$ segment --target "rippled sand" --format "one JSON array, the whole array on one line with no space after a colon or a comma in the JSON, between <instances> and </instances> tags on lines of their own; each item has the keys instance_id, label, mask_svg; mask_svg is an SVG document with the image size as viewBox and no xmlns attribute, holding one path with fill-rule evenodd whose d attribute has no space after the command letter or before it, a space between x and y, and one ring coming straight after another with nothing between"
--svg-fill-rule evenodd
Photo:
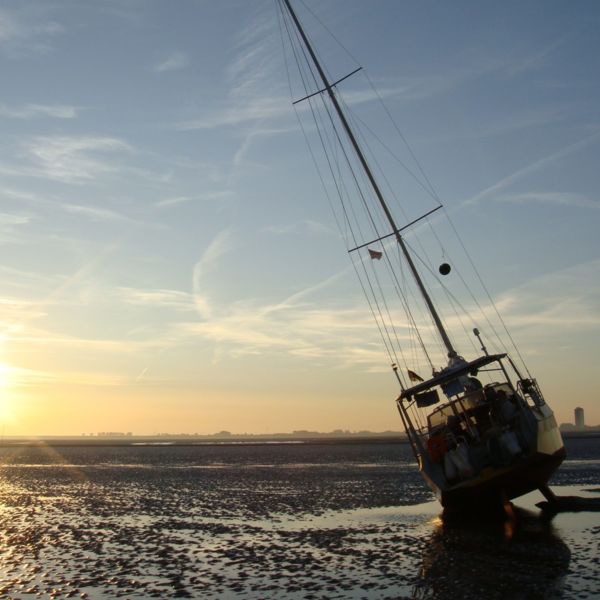
<instances>
[{"instance_id":1,"label":"rippled sand","mask_svg":"<svg viewBox=\"0 0 600 600\"><path fill-rule=\"evenodd\" d=\"M57 448L1 449L0 526L0 596L8 598L152 598L183 597L202 598L576 598L593 597L600 587L599 557L600 513L560 514L551 521L541 518L533 503L542 499L537 494L517 501L517 526L511 538L507 539L503 522L443 522L439 509L413 470L405 448L381 446L366 448L346 447L213 449L199 448ZM567 463L558 482L571 485L554 488L557 493L598 495L599 461L588 459Z\"/></svg>"}]
</instances>

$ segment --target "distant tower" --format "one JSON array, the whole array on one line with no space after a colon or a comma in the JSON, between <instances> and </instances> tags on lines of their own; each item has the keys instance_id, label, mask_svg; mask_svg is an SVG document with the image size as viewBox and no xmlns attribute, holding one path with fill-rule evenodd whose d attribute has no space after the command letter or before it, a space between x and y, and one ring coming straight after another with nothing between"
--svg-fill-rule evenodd
<instances>
[{"instance_id":1,"label":"distant tower","mask_svg":"<svg viewBox=\"0 0 600 600\"><path fill-rule=\"evenodd\" d=\"M576 407L574 411L575 423L575 427L578 429L584 429L585 425L584 413L584 409L580 407Z\"/></svg>"}]
</instances>

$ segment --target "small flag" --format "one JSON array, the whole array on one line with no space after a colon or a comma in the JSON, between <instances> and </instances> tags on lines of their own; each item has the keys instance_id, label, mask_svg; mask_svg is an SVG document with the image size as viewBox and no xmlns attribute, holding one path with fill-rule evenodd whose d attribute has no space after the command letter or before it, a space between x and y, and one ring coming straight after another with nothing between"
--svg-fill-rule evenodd
<instances>
[{"instance_id":1,"label":"small flag","mask_svg":"<svg viewBox=\"0 0 600 600\"><path fill-rule=\"evenodd\" d=\"M415 382L417 381L422 382L425 380L418 375L418 374L411 370L407 370L408 375L410 380Z\"/></svg>"},{"instance_id":2,"label":"small flag","mask_svg":"<svg viewBox=\"0 0 600 600\"><path fill-rule=\"evenodd\" d=\"M371 259L378 260L380 260L382 257L382 252L370 249L368 249L369 254Z\"/></svg>"}]
</instances>

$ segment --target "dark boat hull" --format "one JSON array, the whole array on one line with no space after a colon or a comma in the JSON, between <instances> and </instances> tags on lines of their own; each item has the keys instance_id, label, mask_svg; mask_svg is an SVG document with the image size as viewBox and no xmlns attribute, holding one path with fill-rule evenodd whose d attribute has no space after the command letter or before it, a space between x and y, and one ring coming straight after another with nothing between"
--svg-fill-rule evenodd
<instances>
[{"instance_id":1,"label":"dark boat hull","mask_svg":"<svg viewBox=\"0 0 600 600\"><path fill-rule=\"evenodd\" d=\"M537 453L505 469L500 470L488 476L483 475L462 485L455 486L446 490L441 490L441 503L444 508L483 506L517 498L545 486L552 475L563 461L566 455L565 449L562 448L551 456Z\"/></svg>"},{"instance_id":2,"label":"dark boat hull","mask_svg":"<svg viewBox=\"0 0 600 600\"><path fill-rule=\"evenodd\" d=\"M434 489L444 509L451 510L468 510L479 509L500 504L506 499L510 500L546 486L550 478L565 458L566 454L564 446L551 455L536 453L519 461L508 467L491 470L487 473L482 472L479 476L446 489Z\"/></svg>"}]
</instances>

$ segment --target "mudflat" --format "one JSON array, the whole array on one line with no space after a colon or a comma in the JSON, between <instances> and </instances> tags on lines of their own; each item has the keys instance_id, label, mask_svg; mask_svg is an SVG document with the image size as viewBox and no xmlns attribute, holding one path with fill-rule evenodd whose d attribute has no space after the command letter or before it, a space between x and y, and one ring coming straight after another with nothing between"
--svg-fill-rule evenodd
<instances>
[{"instance_id":1,"label":"mudflat","mask_svg":"<svg viewBox=\"0 0 600 600\"><path fill-rule=\"evenodd\" d=\"M515 521L507 525L506 519L446 519L416 471L408 446L397 443L365 444L361 443L164 446L49 446L0 448L0 596L14 598L173 598L514 598L593 598L600 584L600 512L584 511L546 517L534 505L543 498L537 493L515 500ZM600 498L600 449L596 439L567 441L569 457L552 482L557 494Z\"/></svg>"}]
</instances>

